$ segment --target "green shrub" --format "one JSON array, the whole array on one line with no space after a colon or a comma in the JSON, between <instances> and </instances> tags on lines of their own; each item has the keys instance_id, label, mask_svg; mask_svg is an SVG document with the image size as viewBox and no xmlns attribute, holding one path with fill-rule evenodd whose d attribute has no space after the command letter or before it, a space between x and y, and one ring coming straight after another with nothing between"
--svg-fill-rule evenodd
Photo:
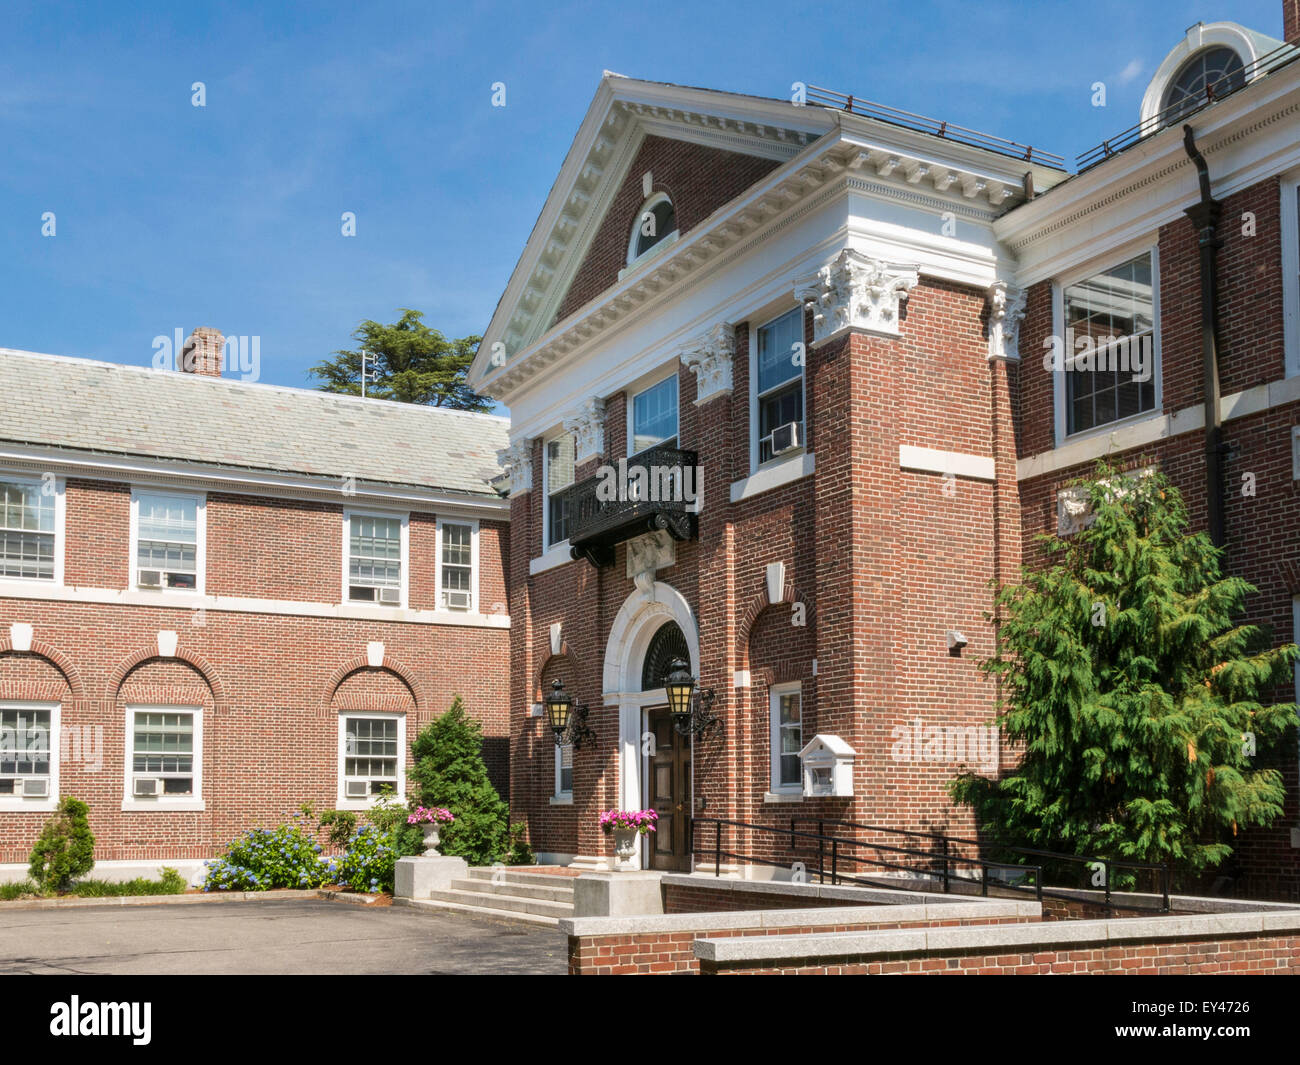
<instances>
[{"instance_id":1,"label":"green shrub","mask_svg":"<svg viewBox=\"0 0 1300 1065\"><path fill-rule=\"evenodd\" d=\"M536 856L527 838L528 826L524 823L512 823L509 828L510 844L510 853L506 864L513 866L518 865L529 865L536 864Z\"/></svg>"},{"instance_id":2,"label":"green shrub","mask_svg":"<svg viewBox=\"0 0 1300 1065\"><path fill-rule=\"evenodd\" d=\"M207 863L208 868L203 890L268 890L272 888L316 888L329 881L329 867L320 857L321 847L300 823L280 825L274 829L253 829L232 843L226 856ZM303 814L294 814L296 822Z\"/></svg>"},{"instance_id":3,"label":"green shrub","mask_svg":"<svg viewBox=\"0 0 1300 1065\"><path fill-rule=\"evenodd\" d=\"M111 882L100 880L86 880L75 883L72 887L72 894L84 898L170 895L184 893L187 886L185 878L174 868L162 867L160 880L152 880L144 877L120 882Z\"/></svg>"},{"instance_id":4,"label":"green shrub","mask_svg":"<svg viewBox=\"0 0 1300 1065\"><path fill-rule=\"evenodd\" d=\"M369 825L360 827L349 842L347 850L340 858L327 860L331 871L331 881L364 892L393 892L395 862L399 856L394 847L392 838Z\"/></svg>"},{"instance_id":5,"label":"green shrub","mask_svg":"<svg viewBox=\"0 0 1300 1065\"><path fill-rule=\"evenodd\" d=\"M358 819L357 813L350 811L344 811L329 809L322 813L319 822L320 828L326 832L326 837L331 846L338 848L345 848L356 830Z\"/></svg>"},{"instance_id":6,"label":"green shrub","mask_svg":"<svg viewBox=\"0 0 1300 1065\"><path fill-rule=\"evenodd\" d=\"M15 900L30 895L38 895L42 893L40 888L35 882L29 880L0 884L0 900L7 901Z\"/></svg>"},{"instance_id":7,"label":"green shrub","mask_svg":"<svg viewBox=\"0 0 1300 1065\"><path fill-rule=\"evenodd\" d=\"M467 715L458 695L450 708L421 731L412 745L415 766L409 771L414 800L421 806L449 808L457 820L443 829L439 849L444 855L464 857L471 865L486 866L502 860L508 855L510 846L507 825L508 809L491 783L481 754L482 738L480 724Z\"/></svg>"},{"instance_id":8,"label":"green shrub","mask_svg":"<svg viewBox=\"0 0 1300 1065\"><path fill-rule=\"evenodd\" d=\"M30 855L29 875L46 892L67 890L73 879L90 871L93 866L94 836L89 827L88 818L89 808L87 804L68 795L62 799L56 812L46 823Z\"/></svg>"}]
</instances>

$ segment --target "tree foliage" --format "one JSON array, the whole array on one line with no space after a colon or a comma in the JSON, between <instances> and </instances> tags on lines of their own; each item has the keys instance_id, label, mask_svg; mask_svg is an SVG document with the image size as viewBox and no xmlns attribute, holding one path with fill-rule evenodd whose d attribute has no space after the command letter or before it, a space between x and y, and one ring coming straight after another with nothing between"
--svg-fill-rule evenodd
<instances>
[{"instance_id":1,"label":"tree foliage","mask_svg":"<svg viewBox=\"0 0 1300 1065\"><path fill-rule=\"evenodd\" d=\"M332 357L310 369L309 373L321 380L320 390L353 395L361 395L362 352L367 352L366 367L369 377L365 393L369 397L462 410L484 412L490 410L490 402L472 391L465 382L481 336L449 339L423 323L423 312L401 308L399 321L388 326L371 320L363 321L353 335L358 349L337 351Z\"/></svg>"},{"instance_id":2,"label":"tree foliage","mask_svg":"<svg viewBox=\"0 0 1300 1065\"><path fill-rule=\"evenodd\" d=\"M482 756L481 725L467 714L458 695L448 710L423 729L412 744L414 766L409 772L414 800L419 806L448 808L457 820L441 829L439 850L443 855L464 857L473 865L488 865L505 859L510 849L507 821L508 808L491 783Z\"/></svg>"},{"instance_id":3,"label":"tree foliage","mask_svg":"<svg viewBox=\"0 0 1300 1065\"><path fill-rule=\"evenodd\" d=\"M1069 538L1040 536L1053 561L1049 568L1023 572L1021 583L1003 588L996 598L1002 617L996 655L981 666L1000 681L1000 718L1006 737L1025 746L1019 768L997 782L967 773L949 785L955 800L973 806L986 829L1000 839L1084 855L1172 864L1191 873L1213 868L1228 856L1239 827L1272 824L1283 812L1282 774L1265 763L1297 716L1294 703L1271 703L1277 686L1291 683L1295 645L1269 649L1267 634L1256 626L1234 624L1254 588L1243 579L1221 575L1220 553L1203 533L1189 535L1182 497L1160 472L1127 476L1101 464L1085 486L1092 523Z\"/></svg>"}]
</instances>

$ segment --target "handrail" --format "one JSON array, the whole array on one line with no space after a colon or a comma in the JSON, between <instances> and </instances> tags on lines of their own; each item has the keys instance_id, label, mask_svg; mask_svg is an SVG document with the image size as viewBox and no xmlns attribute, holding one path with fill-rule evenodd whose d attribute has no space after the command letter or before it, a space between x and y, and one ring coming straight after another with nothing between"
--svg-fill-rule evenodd
<instances>
[{"instance_id":1,"label":"handrail","mask_svg":"<svg viewBox=\"0 0 1300 1065\"><path fill-rule=\"evenodd\" d=\"M720 874L722 857L779 867L789 864L722 849L722 826L775 834L787 839L793 853L797 839L817 842L819 882L825 882L826 846L830 846L832 886L842 881L872 883L860 877L839 872L841 861L930 876L937 875L934 869L925 870L880 856L922 858L938 864L944 893L952 892L953 865L978 867L981 894L987 897L991 870L1002 869L1033 873L1033 887L1004 881L1001 887L1011 891L1032 890L1039 901L1046 897L1077 901L1078 888L1044 886L1044 865L1026 862L1003 862L953 853L952 844L986 846L979 841L933 833L831 819L791 818L789 829L722 818L693 818L690 831L691 852L695 853L696 825L713 823L715 876ZM1018 855L1102 866L1105 908L1151 912L1154 907L1125 905L1113 899L1111 870L1117 868L1160 872L1160 912L1170 913L1170 871L1167 863L1149 863L1075 855L1003 844L993 844ZM933 841L941 844L941 853L826 833L827 826L848 827ZM799 831L799 822L817 822L817 832ZM873 858L864 858L851 849L866 849L876 852Z\"/></svg>"},{"instance_id":2,"label":"handrail","mask_svg":"<svg viewBox=\"0 0 1300 1065\"><path fill-rule=\"evenodd\" d=\"M1300 48L1285 43L1245 66L1240 72L1228 73L1203 87L1204 99L1190 107L1185 103L1172 105L1076 156L1076 167L1082 172L1154 134L1160 132L1178 120L1187 118L1208 106L1243 89L1259 76L1264 76L1300 58Z\"/></svg>"}]
</instances>

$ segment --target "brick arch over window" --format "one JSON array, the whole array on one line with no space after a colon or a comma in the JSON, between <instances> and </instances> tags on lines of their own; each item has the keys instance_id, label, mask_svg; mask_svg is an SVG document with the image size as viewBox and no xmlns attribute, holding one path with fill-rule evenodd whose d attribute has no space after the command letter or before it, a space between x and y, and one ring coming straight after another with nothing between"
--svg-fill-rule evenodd
<instances>
[{"instance_id":1,"label":"brick arch over window","mask_svg":"<svg viewBox=\"0 0 1300 1065\"><path fill-rule=\"evenodd\" d=\"M579 657L575 655L567 641L563 641L559 655L547 654L535 674L533 689L535 701L541 701L549 689L547 682L547 675L557 663L568 663L567 671L571 676L558 678L565 681L566 690L573 691L580 678L586 675Z\"/></svg>"},{"instance_id":2,"label":"brick arch over window","mask_svg":"<svg viewBox=\"0 0 1300 1065\"><path fill-rule=\"evenodd\" d=\"M331 712L385 712L406 714L410 719L417 716L416 701L406 681L395 672L385 669L367 669L350 672L333 691L330 707Z\"/></svg>"},{"instance_id":3,"label":"brick arch over window","mask_svg":"<svg viewBox=\"0 0 1300 1065\"><path fill-rule=\"evenodd\" d=\"M793 617L793 603L803 603L805 607L804 630L811 632L813 624L813 611L811 599L800 594L792 583L787 582L783 587L781 600L775 604L770 601L766 587L751 599L737 630L737 644L738 658L742 669L751 671L751 680L762 678L765 684L780 683L783 678L772 679L770 668L759 666L757 677L751 665L750 647L753 630L761 615L770 608L785 607Z\"/></svg>"},{"instance_id":4,"label":"brick arch over window","mask_svg":"<svg viewBox=\"0 0 1300 1065\"><path fill-rule=\"evenodd\" d=\"M395 710L413 710L416 715L422 713L427 706L421 686L410 668L386 653L381 664L376 667L371 667L365 654L345 662L336 669L325 686L325 692L318 711L321 716L330 716L337 712L336 695L344 682L355 674L366 672L390 674L398 679L409 694L412 706L388 707Z\"/></svg>"},{"instance_id":5,"label":"brick arch over window","mask_svg":"<svg viewBox=\"0 0 1300 1065\"><path fill-rule=\"evenodd\" d=\"M0 658L11 657L18 659L31 658L43 660L61 675L67 686L69 699L82 700L86 698L86 690L78 671L65 654L50 645L40 641L32 640L29 652L14 651L11 639L4 635L0 640Z\"/></svg>"},{"instance_id":6,"label":"brick arch over window","mask_svg":"<svg viewBox=\"0 0 1300 1065\"><path fill-rule=\"evenodd\" d=\"M155 646L135 652L125 660L112 672L107 687L107 705L113 705L118 700L120 691L130 675L143 665L153 662L178 662L188 666L203 679L212 695L213 709L216 714L223 714L231 710L231 702L227 685L211 664L204 658L184 648L178 648L172 656L160 656Z\"/></svg>"}]
</instances>

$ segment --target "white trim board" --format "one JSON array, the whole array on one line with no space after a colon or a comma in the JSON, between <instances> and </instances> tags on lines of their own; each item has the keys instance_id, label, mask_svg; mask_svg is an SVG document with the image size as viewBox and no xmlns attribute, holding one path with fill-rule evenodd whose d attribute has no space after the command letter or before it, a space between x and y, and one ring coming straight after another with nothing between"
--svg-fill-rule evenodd
<instances>
[{"instance_id":1,"label":"white trim board","mask_svg":"<svg viewBox=\"0 0 1300 1065\"><path fill-rule=\"evenodd\" d=\"M948 451L904 445L899 446L899 464L901 469L952 475L977 480L996 481L996 466L993 458Z\"/></svg>"}]
</instances>

